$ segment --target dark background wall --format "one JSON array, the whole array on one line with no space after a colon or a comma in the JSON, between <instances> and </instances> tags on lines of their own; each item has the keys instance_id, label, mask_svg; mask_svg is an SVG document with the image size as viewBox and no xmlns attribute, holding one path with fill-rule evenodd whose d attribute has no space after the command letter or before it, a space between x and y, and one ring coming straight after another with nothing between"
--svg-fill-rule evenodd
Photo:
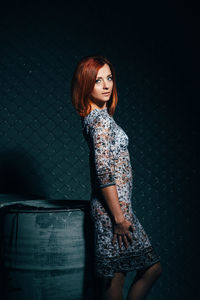
<instances>
[{"instance_id":1,"label":"dark background wall","mask_svg":"<svg viewBox=\"0 0 200 300\"><path fill-rule=\"evenodd\" d=\"M71 77L77 63L84 55L99 54L107 56L116 68L119 101L114 117L116 121L128 134L130 141L129 148L133 170L133 204L137 215L161 257L163 268L163 274L148 299L189 299L191 293L198 292L195 277L196 271L197 249L196 242L198 211L197 191L198 155L197 142L199 138L198 118L199 114L198 82L199 50L197 38L198 27L196 7L168 1L157 3L151 1L139 3L94 1L65 3L61 2L36 1L16 2L7 1L1 5L0 20L0 120L1 124L0 137L0 193L5 194L9 193L34 195L38 198L88 200L90 196L90 188L87 146L82 136L80 119L71 104L69 89Z\"/></svg>"}]
</instances>

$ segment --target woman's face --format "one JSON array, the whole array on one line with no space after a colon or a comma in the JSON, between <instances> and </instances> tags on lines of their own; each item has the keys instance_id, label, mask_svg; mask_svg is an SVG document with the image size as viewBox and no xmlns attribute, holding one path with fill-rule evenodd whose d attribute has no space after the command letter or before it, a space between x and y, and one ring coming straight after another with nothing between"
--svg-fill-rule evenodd
<instances>
[{"instance_id":1,"label":"woman's face","mask_svg":"<svg viewBox=\"0 0 200 300\"><path fill-rule=\"evenodd\" d=\"M91 94L92 101L98 105L102 106L104 104L105 107L106 105L106 103L110 98L112 91L113 87L113 83L112 74L110 68L106 63L102 68L100 68L97 74L96 81L93 90Z\"/></svg>"}]
</instances>

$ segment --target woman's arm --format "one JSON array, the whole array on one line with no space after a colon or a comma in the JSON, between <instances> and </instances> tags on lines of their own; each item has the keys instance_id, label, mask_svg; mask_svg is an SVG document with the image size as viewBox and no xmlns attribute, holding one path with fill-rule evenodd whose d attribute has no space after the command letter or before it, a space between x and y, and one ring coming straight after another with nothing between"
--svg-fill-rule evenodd
<instances>
[{"instance_id":1,"label":"woman's arm","mask_svg":"<svg viewBox=\"0 0 200 300\"><path fill-rule=\"evenodd\" d=\"M111 212L113 217L113 219L116 224L119 223L123 222L124 218L124 215L122 211L119 203L118 196L117 192L116 185L112 185L110 186L106 186L108 187L101 188L102 193Z\"/></svg>"},{"instance_id":2,"label":"woman's arm","mask_svg":"<svg viewBox=\"0 0 200 300\"><path fill-rule=\"evenodd\" d=\"M122 239L124 243L126 248L128 248L128 239L130 243L131 241L132 243L132 238L129 231L133 231L135 230L132 223L125 219L124 215L122 211L119 203L116 185L113 185L102 188L101 189L102 193L107 204L113 217L114 221L114 233L112 243L113 241L113 245L118 237L119 246L121 249L122 243Z\"/></svg>"},{"instance_id":3,"label":"woman's arm","mask_svg":"<svg viewBox=\"0 0 200 300\"><path fill-rule=\"evenodd\" d=\"M130 234L130 230L134 230L132 223L125 219L124 215L120 206L115 180L115 161L111 147L112 140L111 121L108 117L103 115L99 115L94 121L91 127L91 135L93 143L94 158L97 178L97 182L98 186L101 190L106 203L110 211L113 218L114 224L114 229L113 242L114 244L118 236L119 245L121 249L122 239L126 247L128 247L128 242L127 238L132 242L132 238Z\"/></svg>"}]
</instances>

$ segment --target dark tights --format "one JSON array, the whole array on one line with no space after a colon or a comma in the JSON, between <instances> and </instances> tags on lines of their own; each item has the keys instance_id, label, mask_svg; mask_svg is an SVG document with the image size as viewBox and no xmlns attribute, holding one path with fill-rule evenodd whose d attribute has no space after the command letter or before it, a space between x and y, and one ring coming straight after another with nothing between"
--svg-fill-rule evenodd
<instances>
[{"instance_id":1,"label":"dark tights","mask_svg":"<svg viewBox=\"0 0 200 300\"><path fill-rule=\"evenodd\" d=\"M162 267L160 262L158 262L151 266L146 269L137 271L137 273L129 289L128 294L126 300L145 300L153 284L158 278L160 275L162 271ZM104 280L103 279L102 286L102 300L123 300L123 288L126 274L124 273L115 273L115 275L112 279Z\"/></svg>"}]
</instances>

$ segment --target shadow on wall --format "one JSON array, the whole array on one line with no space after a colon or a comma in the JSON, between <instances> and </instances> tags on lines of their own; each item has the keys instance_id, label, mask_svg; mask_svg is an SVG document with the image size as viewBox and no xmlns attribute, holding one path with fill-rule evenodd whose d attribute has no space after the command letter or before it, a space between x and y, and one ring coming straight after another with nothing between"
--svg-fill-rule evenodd
<instances>
[{"instance_id":1,"label":"shadow on wall","mask_svg":"<svg viewBox=\"0 0 200 300\"><path fill-rule=\"evenodd\" d=\"M41 179L38 174L37 170L35 168L31 159L26 156L26 152L22 150L8 150L4 152L0 152L0 193L7 194L25 195L36 196L40 198L46 198L46 194L41 183Z\"/></svg>"}]
</instances>

